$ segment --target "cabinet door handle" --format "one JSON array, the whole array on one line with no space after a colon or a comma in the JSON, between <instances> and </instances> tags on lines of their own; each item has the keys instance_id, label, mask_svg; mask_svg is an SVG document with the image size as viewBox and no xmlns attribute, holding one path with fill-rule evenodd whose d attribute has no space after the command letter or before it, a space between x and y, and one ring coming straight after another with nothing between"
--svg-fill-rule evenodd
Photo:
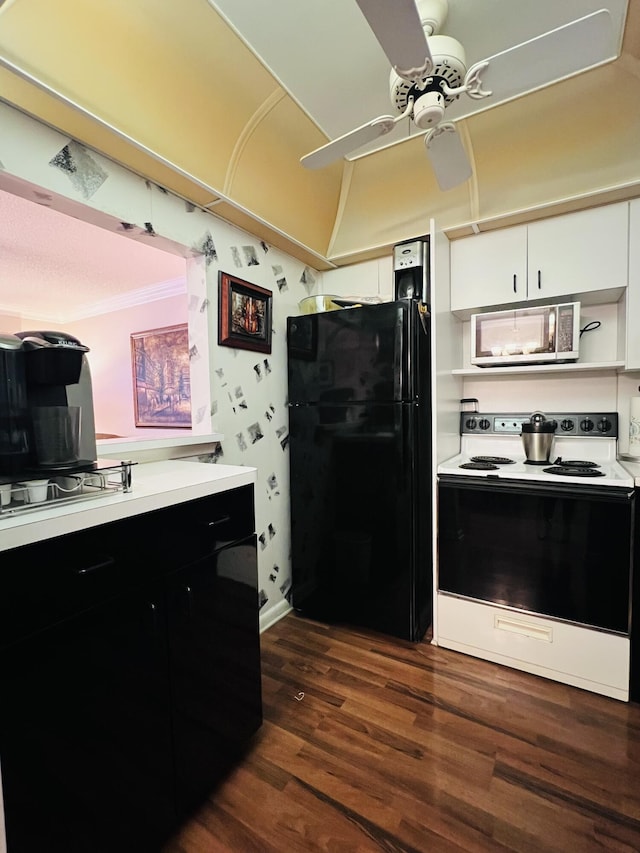
<instances>
[{"instance_id":1,"label":"cabinet door handle","mask_svg":"<svg viewBox=\"0 0 640 853\"><path fill-rule=\"evenodd\" d=\"M189 619L190 617L191 619L193 610L192 603L192 588L188 585L184 585L183 590L183 599L184 603L183 607L183 611Z\"/></svg>"},{"instance_id":2,"label":"cabinet door handle","mask_svg":"<svg viewBox=\"0 0 640 853\"><path fill-rule=\"evenodd\" d=\"M229 522L231 519L231 515L225 515L216 520L207 523L207 528L212 529L219 525Z\"/></svg>"},{"instance_id":3,"label":"cabinet door handle","mask_svg":"<svg viewBox=\"0 0 640 853\"><path fill-rule=\"evenodd\" d=\"M541 270L538 270L537 273L537 279L538 289L541 289Z\"/></svg>"},{"instance_id":4,"label":"cabinet door handle","mask_svg":"<svg viewBox=\"0 0 640 853\"><path fill-rule=\"evenodd\" d=\"M517 276L515 273L513 276L513 290L515 294L517 291L517 283L516 285L517 280Z\"/></svg>"},{"instance_id":5,"label":"cabinet door handle","mask_svg":"<svg viewBox=\"0 0 640 853\"><path fill-rule=\"evenodd\" d=\"M159 627L158 608L157 604L152 601L151 600L148 604L150 619L151 626L151 630L154 635L158 635L159 631Z\"/></svg>"},{"instance_id":6,"label":"cabinet door handle","mask_svg":"<svg viewBox=\"0 0 640 853\"><path fill-rule=\"evenodd\" d=\"M75 573L80 576L92 573L111 566L115 565L116 560L112 557L108 557L102 561L89 566L84 567L77 569Z\"/></svg>"}]
</instances>

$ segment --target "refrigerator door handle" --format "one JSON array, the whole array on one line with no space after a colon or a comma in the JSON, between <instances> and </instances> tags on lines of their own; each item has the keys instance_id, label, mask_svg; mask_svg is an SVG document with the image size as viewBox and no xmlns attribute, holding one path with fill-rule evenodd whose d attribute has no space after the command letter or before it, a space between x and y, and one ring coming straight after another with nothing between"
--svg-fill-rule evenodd
<instances>
[{"instance_id":1,"label":"refrigerator door handle","mask_svg":"<svg viewBox=\"0 0 640 853\"><path fill-rule=\"evenodd\" d=\"M430 315L428 307L425 303L421 302L418 305L418 312L422 327L426 336L428 333L428 324L427 322Z\"/></svg>"}]
</instances>

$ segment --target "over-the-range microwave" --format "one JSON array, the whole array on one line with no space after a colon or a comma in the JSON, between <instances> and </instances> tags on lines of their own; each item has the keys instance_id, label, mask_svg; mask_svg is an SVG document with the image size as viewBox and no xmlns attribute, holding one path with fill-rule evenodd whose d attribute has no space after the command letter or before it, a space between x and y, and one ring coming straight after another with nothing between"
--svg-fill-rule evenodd
<instances>
[{"instance_id":1,"label":"over-the-range microwave","mask_svg":"<svg viewBox=\"0 0 640 853\"><path fill-rule=\"evenodd\" d=\"M511 309L475 314L471 316L470 330L471 350L471 363L482 367L531 364L558 363L576 361L579 356L580 320L580 302Z\"/></svg>"}]
</instances>

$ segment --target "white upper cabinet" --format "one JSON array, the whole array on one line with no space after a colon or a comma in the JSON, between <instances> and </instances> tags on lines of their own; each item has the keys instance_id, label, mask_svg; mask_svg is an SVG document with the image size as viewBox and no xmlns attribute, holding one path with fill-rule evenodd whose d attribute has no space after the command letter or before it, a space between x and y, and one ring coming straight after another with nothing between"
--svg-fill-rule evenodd
<instances>
[{"instance_id":1,"label":"white upper cabinet","mask_svg":"<svg viewBox=\"0 0 640 853\"><path fill-rule=\"evenodd\" d=\"M451 311L467 311L533 300L581 299L583 294L591 294L590 301L597 301L596 295L605 292L606 301L616 301L628 281L628 202L623 202L537 221L529 224L481 234L451 242Z\"/></svg>"},{"instance_id":2,"label":"white upper cabinet","mask_svg":"<svg viewBox=\"0 0 640 853\"><path fill-rule=\"evenodd\" d=\"M625 365L628 370L640 370L640 199L636 199L630 202L629 283L626 295L626 342Z\"/></svg>"},{"instance_id":3,"label":"white upper cabinet","mask_svg":"<svg viewBox=\"0 0 640 853\"><path fill-rule=\"evenodd\" d=\"M451 242L451 310L454 311L523 300L527 298L527 225L493 231Z\"/></svg>"},{"instance_id":4,"label":"white upper cabinet","mask_svg":"<svg viewBox=\"0 0 640 853\"><path fill-rule=\"evenodd\" d=\"M550 298L626 287L628 278L628 203L624 202L533 222L528 225L528 299Z\"/></svg>"}]
</instances>

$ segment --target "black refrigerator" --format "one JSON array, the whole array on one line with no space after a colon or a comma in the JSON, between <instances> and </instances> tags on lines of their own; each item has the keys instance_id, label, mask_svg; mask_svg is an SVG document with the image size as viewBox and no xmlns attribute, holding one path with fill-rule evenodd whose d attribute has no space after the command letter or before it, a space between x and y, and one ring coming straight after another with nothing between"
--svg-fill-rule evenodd
<instances>
[{"instance_id":1,"label":"black refrigerator","mask_svg":"<svg viewBox=\"0 0 640 853\"><path fill-rule=\"evenodd\" d=\"M432 623L432 475L431 452L431 363L429 318L419 313L417 301L406 300L289 318L287 331L291 517L292 531L292 607L300 614L320 621L361 626L411 641L421 640Z\"/></svg>"}]
</instances>

